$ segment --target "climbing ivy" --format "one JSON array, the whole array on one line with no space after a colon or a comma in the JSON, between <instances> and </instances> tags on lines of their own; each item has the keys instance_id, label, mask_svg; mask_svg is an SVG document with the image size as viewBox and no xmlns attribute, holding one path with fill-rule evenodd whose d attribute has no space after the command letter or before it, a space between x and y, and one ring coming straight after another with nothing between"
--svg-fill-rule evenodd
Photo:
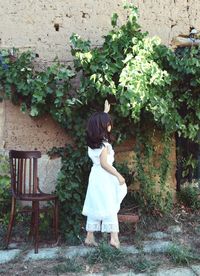
<instances>
[{"instance_id":1,"label":"climbing ivy","mask_svg":"<svg viewBox=\"0 0 200 276\"><path fill-rule=\"evenodd\" d=\"M160 43L160 39L155 37L151 38L140 31L140 27L137 23L138 15L137 9L129 4L131 11L126 23L120 27L117 26L117 15L113 16L112 21L113 29L105 36L105 40L101 48L92 48L89 41L84 41L76 34L72 35L71 40L73 46L72 51L75 58L75 67L77 71L82 70L83 74L79 91L82 99L85 103L101 95L108 97L113 98L116 103L113 110L118 116L127 118L133 122L138 122L142 120L141 115L145 116L154 121L158 127L168 132L176 132L181 136L198 141L198 137L200 114L199 80L200 66L199 60L200 48L198 47L175 52Z\"/></svg>"},{"instance_id":2,"label":"climbing ivy","mask_svg":"<svg viewBox=\"0 0 200 276\"><path fill-rule=\"evenodd\" d=\"M137 133L138 139L138 147L141 154L137 153L137 170L136 174L141 183L140 202L142 207L163 210L170 206L170 196L166 183L169 166L168 156L170 147L169 138L171 134L176 132L180 136L196 141L199 127L200 116L199 112L200 102L198 85L200 81L199 61L200 47L174 52L162 44L158 38L150 38L147 33L141 32L138 22L138 11L133 5L127 5L129 15L124 25L118 26L117 17L115 13L111 20L112 28L104 38L104 42L100 48L91 46L91 42L83 40L75 33L71 37L72 54L74 58L74 69L67 67L56 59L54 64L41 71L36 71L33 66L37 56L30 52L20 53L16 50L11 54L3 49L0 53L0 79L1 87L5 97L20 105L23 112L27 112L33 117L41 115L47 112L62 126L73 139L73 143L61 149L52 149L50 154L59 154L62 159L62 165L57 184L56 191L61 202L61 228L66 237L80 233L82 223L81 216L81 210L86 190L90 164L86 153L85 136L85 124L91 113L97 110L102 110L103 102L107 98L111 104L112 115L114 122L114 143L119 143ZM141 125L150 125L167 135L163 138L164 147L160 159L160 167L156 168L150 167L151 154L154 150L151 140L144 135L144 129ZM155 194L155 182L151 176L156 173L159 175L159 192ZM80 86L75 90L71 81L78 74L80 78ZM148 166L149 170L143 170Z\"/></svg>"},{"instance_id":3,"label":"climbing ivy","mask_svg":"<svg viewBox=\"0 0 200 276\"><path fill-rule=\"evenodd\" d=\"M49 112L60 122L62 113L60 111L60 115L57 114L57 110L62 109L63 105L67 106L71 104L71 98L68 94L71 87L70 80L74 75L73 71L57 61L54 64L43 71L36 71L34 68L34 62L36 58L36 55L29 51L22 53L13 48L12 55L8 51L2 50L0 56L1 56L0 63L1 61L0 71L1 87L5 93L6 97L10 99L14 103L21 104L21 110L29 112L30 116L34 117Z\"/></svg>"},{"instance_id":4,"label":"climbing ivy","mask_svg":"<svg viewBox=\"0 0 200 276\"><path fill-rule=\"evenodd\" d=\"M10 183L9 166L8 157L3 155L4 154L0 154L0 223L6 225L8 222L9 217L9 213L11 206L11 194Z\"/></svg>"},{"instance_id":5,"label":"climbing ivy","mask_svg":"<svg viewBox=\"0 0 200 276\"><path fill-rule=\"evenodd\" d=\"M170 211L172 207L172 196L171 185L170 181L173 181L170 177L171 162L169 161L169 157L172 146L172 136L168 133L159 133L159 131L153 128L150 129L148 125L144 124L141 128L136 131L136 144L135 148L136 156L136 167L137 171L135 181L139 183L139 189L134 195L135 199L139 204L147 209L154 214L162 212ZM158 146L156 136L160 138ZM159 151L157 147L161 147Z\"/></svg>"}]
</instances>

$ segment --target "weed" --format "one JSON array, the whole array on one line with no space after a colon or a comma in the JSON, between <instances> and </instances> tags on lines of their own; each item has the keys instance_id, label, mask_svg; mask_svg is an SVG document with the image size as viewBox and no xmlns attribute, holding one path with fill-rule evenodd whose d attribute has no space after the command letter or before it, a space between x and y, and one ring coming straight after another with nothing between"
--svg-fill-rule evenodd
<instances>
[{"instance_id":1,"label":"weed","mask_svg":"<svg viewBox=\"0 0 200 276\"><path fill-rule=\"evenodd\" d=\"M55 266L53 269L56 273L56 275L59 275L61 273L73 272L76 273L81 272L82 269L80 264L79 264L74 260L70 260L72 259L66 258L64 263L61 263Z\"/></svg>"},{"instance_id":2,"label":"weed","mask_svg":"<svg viewBox=\"0 0 200 276\"><path fill-rule=\"evenodd\" d=\"M200 256L196 254L189 248L185 246L182 246L174 244L175 245L170 246L167 251L167 255L169 256L171 261L176 264L189 264L191 261L200 260Z\"/></svg>"},{"instance_id":3,"label":"weed","mask_svg":"<svg viewBox=\"0 0 200 276\"><path fill-rule=\"evenodd\" d=\"M99 246L91 253L90 253L86 256L87 260L90 265L96 264L96 263L105 265L109 270L115 267L119 267L121 263L125 261L127 254L122 252L121 250L113 248L104 242L103 242L99 244Z\"/></svg>"},{"instance_id":4,"label":"weed","mask_svg":"<svg viewBox=\"0 0 200 276\"><path fill-rule=\"evenodd\" d=\"M157 263L155 263L144 258L139 260L135 263L134 269L136 273L145 272L147 272L148 270L148 272L156 270L156 268L160 265Z\"/></svg>"},{"instance_id":5,"label":"weed","mask_svg":"<svg viewBox=\"0 0 200 276\"><path fill-rule=\"evenodd\" d=\"M190 185L192 186L187 186L183 187L179 193L177 194L178 196L179 201L183 203L186 206L193 209L193 210L198 209L200 208L200 200L199 198L200 190L198 186L194 186ZM198 185L198 182L197 183Z\"/></svg>"},{"instance_id":6,"label":"weed","mask_svg":"<svg viewBox=\"0 0 200 276\"><path fill-rule=\"evenodd\" d=\"M125 263L126 267L131 268L129 269L134 269L134 270L136 273L149 272L155 271L160 264L158 262L154 262L149 260L142 254L137 257L133 259L134 258L128 258Z\"/></svg>"},{"instance_id":7,"label":"weed","mask_svg":"<svg viewBox=\"0 0 200 276\"><path fill-rule=\"evenodd\" d=\"M143 248L143 242L145 238L146 235L143 231L143 229L140 229L143 228L139 226L140 228L138 230L138 232L137 230L132 238L132 241L137 249L140 250L144 249Z\"/></svg>"}]
</instances>

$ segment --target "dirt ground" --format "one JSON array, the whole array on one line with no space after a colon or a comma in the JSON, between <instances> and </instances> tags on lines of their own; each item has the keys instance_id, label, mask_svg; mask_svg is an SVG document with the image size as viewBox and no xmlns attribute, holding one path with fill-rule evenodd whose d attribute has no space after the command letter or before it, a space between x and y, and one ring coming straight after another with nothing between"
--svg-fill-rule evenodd
<instances>
[{"instance_id":1,"label":"dirt ground","mask_svg":"<svg viewBox=\"0 0 200 276\"><path fill-rule=\"evenodd\" d=\"M22 254L12 262L0 265L0 275L73 275L82 275L85 273L90 273L103 272L118 273L132 270L135 272L152 272L159 268L171 267L179 265L187 266L191 264L200 263L200 211L193 212L189 209L186 209L182 207L176 207L172 213L165 216L158 216L140 215L140 221L138 224L137 230L134 234L132 230L133 226L134 225L121 223L120 228L120 240L122 245L133 245L140 250L144 241L151 240L147 235L158 230L169 234L169 226L179 226L181 230L179 233L171 233L169 238L167 239L186 248L191 249L196 256L198 256L199 260L190 259L187 255L185 263L177 259L175 263L167 254L159 254L159 259L157 254L145 254L141 252L139 255L126 256L118 253L107 248L102 256L102 251L98 254L94 256L88 256L71 260L61 257L54 260L32 261L24 261L23 256L32 248L32 244L22 241L22 237L13 236L13 242L17 242L17 247L22 249ZM98 234L96 238L100 241L105 238ZM48 243L42 243L40 247L49 247ZM60 242L59 246L67 246L67 243ZM112 256L112 257L108 262L108 256ZM0 235L3 235L2 230Z\"/></svg>"}]
</instances>

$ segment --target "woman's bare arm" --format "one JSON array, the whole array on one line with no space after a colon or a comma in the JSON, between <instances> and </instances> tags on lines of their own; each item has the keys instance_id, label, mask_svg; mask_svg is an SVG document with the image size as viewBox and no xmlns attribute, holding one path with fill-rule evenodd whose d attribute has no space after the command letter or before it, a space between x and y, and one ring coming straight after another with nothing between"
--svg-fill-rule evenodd
<instances>
[{"instance_id":1,"label":"woman's bare arm","mask_svg":"<svg viewBox=\"0 0 200 276\"><path fill-rule=\"evenodd\" d=\"M120 183L120 184L124 184L125 183L125 179L124 178L114 167L109 164L108 164L107 160L108 150L106 146L102 151L100 157L100 163L103 168L107 171L113 175L117 177Z\"/></svg>"}]
</instances>

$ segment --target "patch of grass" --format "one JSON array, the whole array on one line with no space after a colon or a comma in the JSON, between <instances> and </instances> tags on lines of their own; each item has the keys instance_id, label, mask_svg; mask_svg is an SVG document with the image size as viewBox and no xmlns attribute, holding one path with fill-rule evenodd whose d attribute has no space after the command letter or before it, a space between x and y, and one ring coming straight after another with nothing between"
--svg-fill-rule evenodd
<instances>
[{"instance_id":1,"label":"patch of grass","mask_svg":"<svg viewBox=\"0 0 200 276\"><path fill-rule=\"evenodd\" d=\"M53 269L57 276L58 275L62 273L72 272L76 273L81 272L82 269L81 264L79 264L76 260L72 260L68 258L63 261L65 262L59 264L55 266L54 267Z\"/></svg>"},{"instance_id":2,"label":"patch of grass","mask_svg":"<svg viewBox=\"0 0 200 276\"><path fill-rule=\"evenodd\" d=\"M143 246L143 242L145 238L145 233L141 230L139 231L138 231L134 234L133 239L134 244L136 248L142 250Z\"/></svg>"},{"instance_id":3,"label":"patch of grass","mask_svg":"<svg viewBox=\"0 0 200 276\"><path fill-rule=\"evenodd\" d=\"M191 261L200 260L200 255L198 255L195 253L189 248L185 246L182 246L174 244L168 248L167 253L166 251L167 256L169 256L171 261L176 264L186 264L188 265Z\"/></svg>"},{"instance_id":4,"label":"patch of grass","mask_svg":"<svg viewBox=\"0 0 200 276\"><path fill-rule=\"evenodd\" d=\"M136 273L145 272L151 272L156 270L159 265L158 263L155 263L144 258L145 259L140 259L139 261L135 263L134 270Z\"/></svg>"},{"instance_id":5,"label":"patch of grass","mask_svg":"<svg viewBox=\"0 0 200 276\"><path fill-rule=\"evenodd\" d=\"M3 239L1 236L0 238L0 250L4 250L6 248L6 244L4 236Z\"/></svg>"},{"instance_id":6,"label":"patch of grass","mask_svg":"<svg viewBox=\"0 0 200 276\"><path fill-rule=\"evenodd\" d=\"M127 268L134 269L135 274L136 273L149 272L149 273L155 271L158 267L160 264L160 263L149 260L143 255L139 255L139 256L131 258L129 256L128 260L127 258L125 264Z\"/></svg>"},{"instance_id":7,"label":"patch of grass","mask_svg":"<svg viewBox=\"0 0 200 276\"><path fill-rule=\"evenodd\" d=\"M108 270L113 269L113 268L121 266L122 263L126 261L125 260L127 256L127 254L122 252L121 250L114 248L113 248L106 243L104 242L103 242L99 244L99 245L94 251L88 254L87 255L86 257L88 264L92 265L97 264L101 264L105 265Z\"/></svg>"},{"instance_id":8,"label":"patch of grass","mask_svg":"<svg viewBox=\"0 0 200 276\"><path fill-rule=\"evenodd\" d=\"M6 275L7 271L7 269L0 269L0 274L2 274Z\"/></svg>"},{"instance_id":9,"label":"patch of grass","mask_svg":"<svg viewBox=\"0 0 200 276\"><path fill-rule=\"evenodd\" d=\"M180 192L179 191L177 195L179 200L179 201L183 203L186 206L193 209L193 210L198 209L200 209L200 201L199 197L200 191L198 184L198 181L197 183L197 187L191 186L193 185L187 186L182 188ZM189 185L189 183L187 184Z\"/></svg>"}]
</instances>

